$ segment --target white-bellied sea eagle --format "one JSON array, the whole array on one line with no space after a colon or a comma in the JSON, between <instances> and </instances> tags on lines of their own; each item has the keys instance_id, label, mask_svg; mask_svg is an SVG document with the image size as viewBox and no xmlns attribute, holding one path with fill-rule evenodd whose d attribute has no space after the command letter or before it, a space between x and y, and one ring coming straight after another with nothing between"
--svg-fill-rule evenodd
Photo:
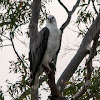
<instances>
[{"instance_id":1,"label":"white-bellied sea eagle","mask_svg":"<svg viewBox=\"0 0 100 100\"><path fill-rule=\"evenodd\" d=\"M30 65L30 69L31 75L30 74L31 80L31 84L30 84L33 88L37 88L39 84L39 76L43 73L43 69L42 65L46 67L50 70L51 69L49 65L49 63L51 63L54 58L59 51L61 43L61 30L58 29L57 26L56 20L54 16L53 15L49 15L48 17L47 15L46 25L41 31L37 33L37 37L34 41L33 46L31 46L29 54Z\"/></svg>"}]
</instances>

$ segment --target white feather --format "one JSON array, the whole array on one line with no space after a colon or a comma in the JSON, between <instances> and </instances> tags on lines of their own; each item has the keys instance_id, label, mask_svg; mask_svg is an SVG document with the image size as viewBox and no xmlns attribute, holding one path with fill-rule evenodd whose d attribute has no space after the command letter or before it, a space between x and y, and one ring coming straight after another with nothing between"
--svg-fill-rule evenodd
<instances>
[{"instance_id":1,"label":"white feather","mask_svg":"<svg viewBox=\"0 0 100 100\"><path fill-rule=\"evenodd\" d=\"M50 63L57 52L59 48L60 44L60 40L61 32L57 27L56 19L54 17L53 22L50 23L48 19L46 25L46 26L49 30L50 32L48 40L47 48L43 59L42 64L47 65L49 64L47 63ZM49 16L49 17L53 17L51 16L53 15Z\"/></svg>"}]
</instances>

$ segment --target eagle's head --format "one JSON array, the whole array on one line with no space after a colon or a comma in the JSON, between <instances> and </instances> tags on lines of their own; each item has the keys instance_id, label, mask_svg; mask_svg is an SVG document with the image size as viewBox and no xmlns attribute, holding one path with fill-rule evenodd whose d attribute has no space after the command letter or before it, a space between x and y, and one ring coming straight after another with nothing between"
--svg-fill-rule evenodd
<instances>
[{"instance_id":1,"label":"eagle's head","mask_svg":"<svg viewBox=\"0 0 100 100\"><path fill-rule=\"evenodd\" d=\"M54 16L53 15L49 15L48 17L47 15L47 23L54 24L56 24L56 20Z\"/></svg>"}]
</instances>

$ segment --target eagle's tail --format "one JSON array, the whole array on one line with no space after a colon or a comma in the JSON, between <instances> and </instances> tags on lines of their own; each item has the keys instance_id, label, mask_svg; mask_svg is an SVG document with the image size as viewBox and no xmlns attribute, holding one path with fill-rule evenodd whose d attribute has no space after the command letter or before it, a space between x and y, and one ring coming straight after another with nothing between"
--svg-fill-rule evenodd
<instances>
[{"instance_id":1,"label":"eagle's tail","mask_svg":"<svg viewBox=\"0 0 100 100\"><path fill-rule=\"evenodd\" d=\"M38 87L39 82L38 77L40 76L36 75L37 74L35 70L37 69L34 69L34 64L33 55L30 49L29 55L30 67L30 87L34 87L32 88L37 89Z\"/></svg>"},{"instance_id":2,"label":"eagle's tail","mask_svg":"<svg viewBox=\"0 0 100 100\"><path fill-rule=\"evenodd\" d=\"M32 76L30 74L30 87L31 87L35 90L37 90L39 85L39 78L38 80L39 76L38 75Z\"/></svg>"},{"instance_id":3,"label":"eagle's tail","mask_svg":"<svg viewBox=\"0 0 100 100\"><path fill-rule=\"evenodd\" d=\"M43 71L43 68L41 67L39 67L39 69L37 73L33 76L31 72L30 80L31 78L30 85L34 90L37 90L39 86L39 79L40 73L44 72Z\"/></svg>"},{"instance_id":4,"label":"eagle's tail","mask_svg":"<svg viewBox=\"0 0 100 100\"><path fill-rule=\"evenodd\" d=\"M33 62L37 62L32 59L34 59L34 55L30 50L29 54L30 66L30 87L31 87L35 90L37 90L39 86L39 77L42 72L43 72L43 68L41 67L36 63ZM39 67L38 68L38 66L39 66Z\"/></svg>"}]
</instances>

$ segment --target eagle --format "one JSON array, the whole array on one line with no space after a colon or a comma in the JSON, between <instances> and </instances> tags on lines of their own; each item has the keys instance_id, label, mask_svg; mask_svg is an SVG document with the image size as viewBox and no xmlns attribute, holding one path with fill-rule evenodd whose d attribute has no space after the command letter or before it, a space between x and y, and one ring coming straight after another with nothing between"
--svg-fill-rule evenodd
<instances>
[{"instance_id":1,"label":"eagle","mask_svg":"<svg viewBox=\"0 0 100 100\"><path fill-rule=\"evenodd\" d=\"M61 43L61 33L62 33L60 29L57 28L57 25L55 17L53 15L49 15L49 17L48 15L46 21L46 25L39 33L38 31L37 36L32 45L30 49L29 55L30 65L30 77L31 79L30 86L32 86L32 88L37 89L39 84L39 76L43 73L44 69L43 71L43 66L47 67L49 70L50 72L51 70L51 69L49 65L54 59L55 57L58 53L60 49Z\"/></svg>"}]
</instances>

